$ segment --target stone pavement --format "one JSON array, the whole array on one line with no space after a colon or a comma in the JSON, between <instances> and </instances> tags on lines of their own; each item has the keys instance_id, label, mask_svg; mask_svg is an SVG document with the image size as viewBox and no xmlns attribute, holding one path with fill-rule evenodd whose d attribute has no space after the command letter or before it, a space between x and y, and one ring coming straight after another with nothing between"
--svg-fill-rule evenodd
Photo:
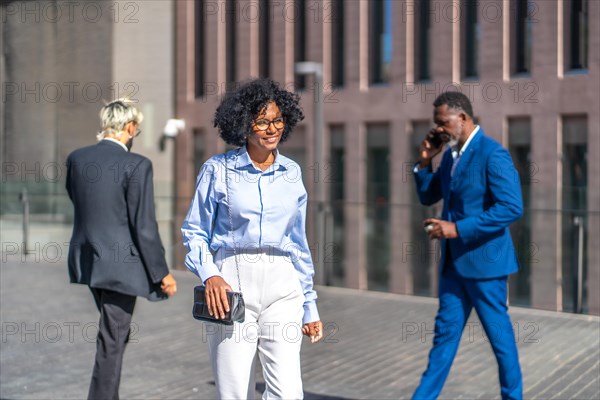
<instances>
[{"instance_id":1,"label":"stone pavement","mask_svg":"<svg viewBox=\"0 0 600 400\"><path fill-rule=\"evenodd\" d=\"M30 256L24 261L19 257L2 254L0 301L2 331L0 361L0 399L80 399L86 396L95 350L95 338L98 315L87 287L69 284L63 256L53 263L51 257L36 260ZM425 366L432 339L433 320L436 309L435 299L325 287L319 287L319 308L326 325L326 340L313 346L305 340L302 349L303 380L307 399L372 399L409 398ZM178 294L167 302L152 303L139 299L135 310L132 340L125 355L120 396L125 399L214 399L214 385L208 359L204 325L191 318L191 298L196 279L190 272L174 271L180 287ZM600 399L600 319L596 317L556 313L520 308L510 308L524 376L525 397L533 399ZM498 398L497 367L491 350L476 319L473 315L462 337L461 346L441 398L448 399ZM257 395L265 385L258 369Z\"/></svg>"}]
</instances>

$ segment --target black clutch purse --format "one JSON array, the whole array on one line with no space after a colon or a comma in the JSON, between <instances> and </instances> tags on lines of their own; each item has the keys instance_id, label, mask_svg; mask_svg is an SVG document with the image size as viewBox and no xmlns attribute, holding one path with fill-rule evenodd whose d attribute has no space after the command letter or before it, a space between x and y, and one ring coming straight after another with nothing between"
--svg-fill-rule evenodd
<instances>
[{"instance_id":1,"label":"black clutch purse","mask_svg":"<svg viewBox=\"0 0 600 400\"><path fill-rule=\"evenodd\" d=\"M192 314L195 319L210 322L227 325L231 325L235 322L244 322L245 318L245 305L241 289L241 282L239 272L239 267L238 263L235 236L233 229L233 224L230 207L228 207L228 213L230 228L230 235L232 236L234 256L237 274L239 292L227 292L227 298L230 310L226 313L224 319L217 319L210 315L206 301L206 292L204 286L196 286L194 289L194 300ZM227 158L225 158L225 176L227 201L229 199L229 183L227 171Z\"/></svg>"},{"instance_id":2,"label":"black clutch purse","mask_svg":"<svg viewBox=\"0 0 600 400\"><path fill-rule=\"evenodd\" d=\"M245 303L241 292L227 292L227 297L229 305L230 311L225 313L224 319L217 319L210 315L206 302L204 286L196 286L194 289L194 300L192 314L195 319L199 320L227 325L231 325L235 322L244 322L245 318Z\"/></svg>"}]
</instances>

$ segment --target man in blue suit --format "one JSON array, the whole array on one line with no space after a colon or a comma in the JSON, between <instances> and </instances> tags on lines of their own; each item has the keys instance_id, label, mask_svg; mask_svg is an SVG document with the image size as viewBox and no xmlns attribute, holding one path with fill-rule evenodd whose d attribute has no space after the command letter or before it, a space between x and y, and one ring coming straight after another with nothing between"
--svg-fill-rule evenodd
<instances>
[{"instance_id":1,"label":"man in blue suit","mask_svg":"<svg viewBox=\"0 0 600 400\"><path fill-rule=\"evenodd\" d=\"M485 134L479 126L474 124L472 107L468 98L460 92L444 92L433 102L435 127L420 145L420 160L414 171L418 195L422 204L430 205L444 199L442 219L428 219L423 222L430 239L439 239L441 243L441 255L439 289L439 307L435 322L433 347L430 351L428 365L414 394L413 399L435 399L441 391L459 346L461 335L470 313L474 307L488 337L498 364L501 395L503 399L522 399L522 379L515 340L507 304L507 277L519 268L508 226L522 216L522 199L519 180L508 152ZM439 167L433 173L431 160L442 151L445 142L449 147L444 153Z\"/></svg>"}]
</instances>

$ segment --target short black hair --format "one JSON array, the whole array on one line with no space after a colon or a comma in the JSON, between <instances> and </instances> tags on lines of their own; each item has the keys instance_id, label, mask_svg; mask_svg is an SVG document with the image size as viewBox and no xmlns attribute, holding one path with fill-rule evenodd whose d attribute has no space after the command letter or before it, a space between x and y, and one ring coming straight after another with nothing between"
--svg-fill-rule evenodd
<instances>
[{"instance_id":1,"label":"short black hair","mask_svg":"<svg viewBox=\"0 0 600 400\"><path fill-rule=\"evenodd\" d=\"M468 97L461 92L453 91L448 91L440 94L436 99L432 105L436 108L443 105L447 105L449 109L458 110L462 110L472 119L474 118L472 106L470 101Z\"/></svg>"},{"instance_id":2,"label":"short black hair","mask_svg":"<svg viewBox=\"0 0 600 400\"><path fill-rule=\"evenodd\" d=\"M219 134L226 143L235 146L244 146L251 131L253 121L264 109L270 101L274 102L280 109L285 125L280 142L284 142L297 123L304 119L304 114L299 104L300 96L284 89L276 82L268 78L260 78L243 83L234 90L227 93L216 110L214 117L214 126L218 128Z\"/></svg>"}]
</instances>

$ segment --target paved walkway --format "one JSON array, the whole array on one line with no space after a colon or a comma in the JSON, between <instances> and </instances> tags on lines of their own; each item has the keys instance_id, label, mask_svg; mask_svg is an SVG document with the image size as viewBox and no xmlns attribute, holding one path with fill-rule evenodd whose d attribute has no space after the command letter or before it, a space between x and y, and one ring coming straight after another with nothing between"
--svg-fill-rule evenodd
<instances>
[{"instance_id":1,"label":"paved walkway","mask_svg":"<svg viewBox=\"0 0 600 400\"><path fill-rule=\"evenodd\" d=\"M95 349L94 341L98 316L87 287L69 284L65 263L32 258L24 261L3 254L0 276L1 282L0 299L2 332L0 362L0 399L80 399L86 397ZM318 305L327 330L325 342L312 345L305 341L302 350L303 379L307 399L380 399L409 397L419 381L431 343L436 299L321 287ZM134 316L134 331L125 356L120 397L126 399L214 399L214 385L207 354L204 325L191 318L191 299L195 278L190 272L174 271L179 283L179 293L167 302L152 303L139 299ZM511 308L524 376L525 397L537 399L600 399L600 319L593 317ZM499 398L496 361L474 315L463 335L459 352L441 398L450 399ZM259 374L257 387L259 391L265 386Z\"/></svg>"}]
</instances>

